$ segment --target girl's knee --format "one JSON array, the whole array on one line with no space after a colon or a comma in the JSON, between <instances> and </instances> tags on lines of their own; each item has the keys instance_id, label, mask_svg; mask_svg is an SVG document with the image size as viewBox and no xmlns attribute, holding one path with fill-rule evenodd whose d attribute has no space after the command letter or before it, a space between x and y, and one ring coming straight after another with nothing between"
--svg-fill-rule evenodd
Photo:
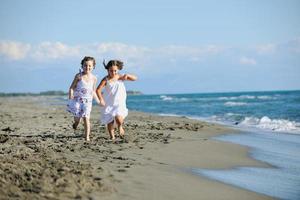
<instances>
[{"instance_id":1,"label":"girl's knee","mask_svg":"<svg viewBox=\"0 0 300 200\"><path fill-rule=\"evenodd\" d=\"M117 116L115 119L118 125L121 125L123 122L123 118L121 116Z\"/></svg>"},{"instance_id":2,"label":"girl's knee","mask_svg":"<svg viewBox=\"0 0 300 200\"><path fill-rule=\"evenodd\" d=\"M113 128L114 126L114 122L111 122L107 124L107 127L109 130Z\"/></svg>"},{"instance_id":3,"label":"girl's knee","mask_svg":"<svg viewBox=\"0 0 300 200\"><path fill-rule=\"evenodd\" d=\"M74 117L74 121L79 123L81 118L77 117Z\"/></svg>"},{"instance_id":4,"label":"girl's knee","mask_svg":"<svg viewBox=\"0 0 300 200\"><path fill-rule=\"evenodd\" d=\"M91 120L87 117L83 117L84 124L85 123L89 123L90 121Z\"/></svg>"}]
</instances>

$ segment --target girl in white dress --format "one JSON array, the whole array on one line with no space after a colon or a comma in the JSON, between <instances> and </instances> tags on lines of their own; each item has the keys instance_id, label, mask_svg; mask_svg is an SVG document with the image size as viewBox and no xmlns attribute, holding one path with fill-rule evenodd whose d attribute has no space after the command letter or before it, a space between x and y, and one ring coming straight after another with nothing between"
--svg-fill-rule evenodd
<instances>
[{"instance_id":1,"label":"girl in white dress","mask_svg":"<svg viewBox=\"0 0 300 200\"><path fill-rule=\"evenodd\" d=\"M81 118L83 118L85 131L85 137L86 141L90 141L90 114L92 107L93 96L99 105L100 102L95 92L95 88L97 81L96 76L92 74L92 71L95 67L95 59L92 57L85 57L81 62L81 67L84 71L75 75L75 77L69 89L69 101L67 107L67 111L73 114L74 118L73 129L77 130L76 129L79 123Z\"/></svg>"},{"instance_id":2,"label":"girl in white dress","mask_svg":"<svg viewBox=\"0 0 300 200\"><path fill-rule=\"evenodd\" d=\"M124 83L125 80L134 81L138 79L135 75L127 74L120 74L117 72L123 68L123 62L116 60L110 60L106 65L104 60L103 64L108 73L108 75L104 77L96 89L96 93L100 101L101 111L101 120L102 124L106 124L107 126L110 137L113 141L115 139L114 128L114 122L117 124L120 136L122 139L125 133L123 126L124 119L128 114L128 110L126 107L126 89Z\"/></svg>"}]
</instances>

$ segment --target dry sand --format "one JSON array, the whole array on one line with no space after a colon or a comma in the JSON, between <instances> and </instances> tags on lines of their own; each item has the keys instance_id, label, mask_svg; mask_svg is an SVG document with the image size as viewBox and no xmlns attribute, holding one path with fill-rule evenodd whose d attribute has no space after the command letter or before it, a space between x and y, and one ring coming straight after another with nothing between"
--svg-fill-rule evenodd
<instances>
[{"instance_id":1,"label":"dry sand","mask_svg":"<svg viewBox=\"0 0 300 200\"><path fill-rule=\"evenodd\" d=\"M249 158L247 148L237 145L214 140L210 138L220 134L236 132L233 130L222 126L179 117L165 117L130 111L125 125L126 135L124 141L118 138L116 142L110 141L105 128L99 124L99 107L94 105L91 119L92 129L91 142L86 143L83 138L83 125L75 132L71 129L72 118L63 105L58 105L54 97L6 97L0 99L0 199L125 199L147 200L180 199L272 199L266 196L194 175L187 169L194 168L223 169L239 166L251 166L268 167L268 165Z\"/></svg>"}]
</instances>

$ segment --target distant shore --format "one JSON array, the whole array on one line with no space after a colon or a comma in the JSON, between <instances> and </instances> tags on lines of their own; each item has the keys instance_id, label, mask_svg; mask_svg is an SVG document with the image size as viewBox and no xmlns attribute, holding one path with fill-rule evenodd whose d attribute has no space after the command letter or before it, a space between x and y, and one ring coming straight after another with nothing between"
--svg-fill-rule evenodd
<instances>
[{"instance_id":1,"label":"distant shore","mask_svg":"<svg viewBox=\"0 0 300 200\"><path fill-rule=\"evenodd\" d=\"M61 91L57 91L55 90L53 91L45 91L36 93L30 92L25 93L19 92L21 93L15 92L6 93L4 92L0 92L0 97L10 97L27 96L59 96L68 95L68 92ZM142 95L143 93L141 91L129 90L127 92L128 95Z\"/></svg>"},{"instance_id":2,"label":"distant shore","mask_svg":"<svg viewBox=\"0 0 300 200\"><path fill-rule=\"evenodd\" d=\"M32 92L24 92L26 93L20 92L12 92L8 93L0 92L0 97L11 97L28 96L53 96L66 95L69 93L62 91L45 91L36 93Z\"/></svg>"},{"instance_id":3,"label":"distant shore","mask_svg":"<svg viewBox=\"0 0 300 200\"><path fill-rule=\"evenodd\" d=\"M272 199L266 196L193 175L188 169L193 168L223 169L239 166L253 166L268 167L264 164L249 158L247 148L229 143L212 140L211 137L235 131L223 126L180 117L166 117L131 111L125 123L126 135L125 140L118 139L115 143L109 140L104 126L99 125L99 106L94 106L91 119L92 127L91 143L84 142L82 124L75 134L71 128L72 117L65 111L65 107L51 104L56 99L50 96L24 97L0 97L0 141L1 145L0 154L1 159L0 168L0 194L1 198L42 199L145 199L237 199Z\"/></svg>"}]
</instances>

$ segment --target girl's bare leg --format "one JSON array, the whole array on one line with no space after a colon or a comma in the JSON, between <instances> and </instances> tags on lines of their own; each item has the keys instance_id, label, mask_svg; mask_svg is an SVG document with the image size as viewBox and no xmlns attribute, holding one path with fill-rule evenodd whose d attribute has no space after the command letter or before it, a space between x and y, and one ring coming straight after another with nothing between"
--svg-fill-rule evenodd
<instances>
[{"instance_id":1,"label":"girl's bare leg","mask_svg":"<svg viewBox=\"0 0 300 200\"><path fill-rule=\"evenodd\" d=\"M90 141L90 121L88 117L84 117L83 120L84 122L85 136L86 141Z\"/></svg>"},{"instance_id":2,"label":"girl's bare leg","mask_svg":"<svg viewBox=\"0 0 300 200\"><path fill-rule=\"evenodd\" d=\"M120 137L123 138L125 133L124 129L123 128L123 124L124 120L123 117L119 116L116 116L115 119L118 126L119 132Z\"/></svg>"},{"instance_id":3,"label":"girl's bare leg","mask_svg":"<svg viewBox=\"0 0 300 200\"><path fill-rule=\"evenodd\" d=\"M80 119L82 119L78 117L74 117L74 122L72 126L74 130L76 130L80 122Z\"/></svg>"},{"instance_id":4,"label":"girl's bare leg","mask_svg":"<svg viewBox=\"0 0 300 200\"><path fill-rule=\"evenodd\" d=\"M114 121L113 121L109 123L108 122L107 126L110 137L112 140L115 140L114 127Z\"/></svg>"}]
</instances>

